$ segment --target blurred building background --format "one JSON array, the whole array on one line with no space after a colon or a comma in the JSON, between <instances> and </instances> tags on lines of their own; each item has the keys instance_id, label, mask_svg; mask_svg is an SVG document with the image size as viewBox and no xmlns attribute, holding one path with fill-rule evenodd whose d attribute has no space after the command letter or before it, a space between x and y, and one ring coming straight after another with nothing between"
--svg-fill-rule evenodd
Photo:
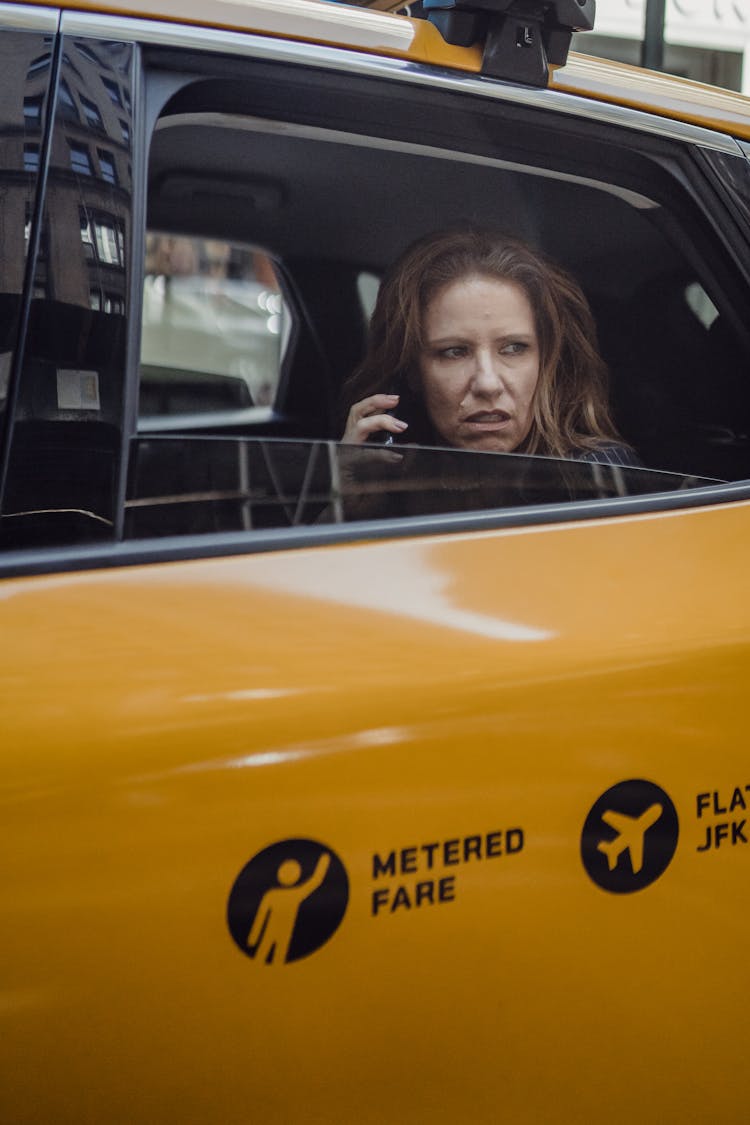
<instances>
[{"instance_id":1,"label":"blurred building background","mask_svg":"<svg viewBox=\"0 0 750 1125\"><path fill-rule=\"evenodd\" d=\"M734 89L750 95L750 0L666 0L663 70L699 81ZM595 32L574 36L573 49L584 53L640 65L646 0L597 0Z\"/></svg>"}]
</instances>

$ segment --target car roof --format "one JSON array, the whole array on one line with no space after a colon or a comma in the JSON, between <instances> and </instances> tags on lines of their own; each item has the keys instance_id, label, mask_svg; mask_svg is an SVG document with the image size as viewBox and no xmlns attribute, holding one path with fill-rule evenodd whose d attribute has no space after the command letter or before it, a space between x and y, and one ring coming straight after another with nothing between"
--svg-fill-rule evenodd
<instances>
[{"instance_id":1,"label":"car roof","mask_svg":"<svg viewBox=\"0 0 750 1125\"><path fill-rule=\"evenodd\" d=\"M552 72L550 82L551 88L594 99L639 109L662 116L726 132L750 140L750 98L741 94L674 76L571 52L566 66Z\"/></svg>"},{"instance_id":2,"label":"car roof","mask_svg":"<svg viewBox=\"0 0 750 1125\"><path fill-rule=\"evenodd\" d=\"M165 21L274 36L305 42L313 42L455 69L477 74L481 72L482 52L480 44L468 48L449 45L429 22L372 8L394 6L391 0L371 0L367 6L352 6L318 0L108 0L103 4L90 0L65 0L64 9ZM550 88L602 102L617 104L665 117L719 130L750 141L750 97L676 77L571 52L566 67L551 71ZM59 4L40 2L36 6L60 8Z\"/></svg>"}]
</instances>

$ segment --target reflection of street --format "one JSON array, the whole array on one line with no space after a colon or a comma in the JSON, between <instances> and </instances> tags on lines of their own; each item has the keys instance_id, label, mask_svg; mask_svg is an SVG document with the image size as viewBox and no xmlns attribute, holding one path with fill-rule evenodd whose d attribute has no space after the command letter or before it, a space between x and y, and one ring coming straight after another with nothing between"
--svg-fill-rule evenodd
<instances>
[{"instance_id":1,"label":"reflection of street","mask_svg":"<svg viewBox=\"0 0 750 1125\"><path fill-rule=\"evenodd\" d=\"M276 875L279 885L266 891L261 901L247 940L252 956L267 964L280 964L286 961L294 931L300 906L320 887L324 880L330 864L330 855L324 854L319 858L312 875L300 884L301 866L296 859L285 860L279 865Z\"/></svg>"},{"instance_id":2,"label":"reflection of street","mask_svg":"<svg viewBox=\"0 0 750 1125\"><path fill-rule=\"evenodd\" d=\"M171 406L176 413L187 408L177 387L188 372L207 375L206 389L217 376L217 389L227 377L239 381L238 393L230 399L238 404L267 405L272 403L279 369L282 320L282 303L271 260L262 253L224 242L151 234L147 238L143 304L142 381L146 390L151 383L176 386ZM149 412L150 397L143 395L142 412Z\"/></svg>"}]
</instances>

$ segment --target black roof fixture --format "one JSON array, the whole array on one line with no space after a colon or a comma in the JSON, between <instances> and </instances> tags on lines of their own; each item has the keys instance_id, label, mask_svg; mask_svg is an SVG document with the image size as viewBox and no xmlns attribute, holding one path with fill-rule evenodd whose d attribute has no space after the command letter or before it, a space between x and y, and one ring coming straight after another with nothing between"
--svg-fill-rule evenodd
<instances>
[{"instance_id":1,"label":"black roof fixture","mask_svg":"<svg viewBox=\"0 0 750 1125\"><path fill-rule=\"evenodd\" d=\"M469 46L481 39L484 43L482 74L534 86L546 86L551 66L563 66L566 61L573 31L593 30L596 0L423 0L423 10L428 19L436 26L446 41L457 46Z\"/></svg>"}]
</instances>

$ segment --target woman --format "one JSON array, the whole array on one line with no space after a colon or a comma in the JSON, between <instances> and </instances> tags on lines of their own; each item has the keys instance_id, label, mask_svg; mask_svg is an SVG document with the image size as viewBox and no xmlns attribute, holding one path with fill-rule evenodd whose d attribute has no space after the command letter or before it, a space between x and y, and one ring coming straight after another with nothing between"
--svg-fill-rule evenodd
<instances>
[{"instance_id":1,"label":"woman","mask_svg":"<svg viewBox=\"0 0 750 1125\"><path fill-rule=\"evenodd\" d=\"M636 454L617 434L607 403L607 371L597 349L595 321L579 285L564 271L520 241L491 231L468 229L432 234L411 245L383 279L372 318L367 356L344 387L345 442L360 443L373 438L496 452L513 452L637 466Z\"/></svg>"}]
</instances>

